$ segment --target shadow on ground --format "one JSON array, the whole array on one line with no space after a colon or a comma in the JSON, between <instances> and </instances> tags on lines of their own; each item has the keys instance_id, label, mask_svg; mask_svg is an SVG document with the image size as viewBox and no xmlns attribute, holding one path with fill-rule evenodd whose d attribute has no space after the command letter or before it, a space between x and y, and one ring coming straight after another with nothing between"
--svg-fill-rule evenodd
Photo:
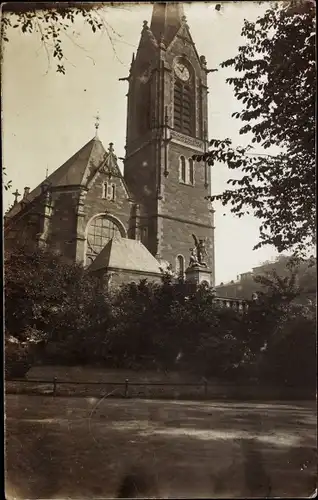
<instances>
[{"instance_id":1,"label":"shadow on ground","mask_svg":"<svg viewBox=\"0 0 318 500\"><path fill-rule=\"evenodd\" d=\"M311 406L284 405L270 404L266 405L213 403L209 404L148 401L119 401L20 396L8 396L6 404L6 491L8 500L14 498L113 498L117 495L121 497L131 490L131 497L142 495L162 498L261 497L308 497L316 488L316 440L315 411Z\"/></svg>"}]
</instances>

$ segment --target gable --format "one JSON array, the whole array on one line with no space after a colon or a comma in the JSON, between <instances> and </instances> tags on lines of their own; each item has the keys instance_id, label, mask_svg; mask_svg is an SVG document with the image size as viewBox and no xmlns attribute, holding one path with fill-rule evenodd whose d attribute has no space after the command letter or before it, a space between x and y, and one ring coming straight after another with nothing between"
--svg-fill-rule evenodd
<instances>
[{"instance_id":1,"label":"gable","mask_svg":"<svg viewBox=\"0 0 318 500\"><path fill-rule=\"evenodd\" d=\"M93 199L100 202L104 204L110 202L115 202L121 204L130 200L129 194L126 187L125 183L121 175L112 175L107 172L103 170L99 170L95 175L91 182L88 186L88 191L86 195L86 200ZM113 186L114 188L114 197L113 194Z\"/></svg>"},{"instance_id":2,"label":"gable","mask_svg":"<svg viewBox=\"0 0 318 500\"><path fill-rule=\"evenodd\" d=\"M121 195L129 200L130 196L126 183L117 163L117 156L114 154L113 145L111 142L107 152L104 150L103 156L98 158L98 160L94 159L88 165L85 174L85 184L89 190L96 184L101 187L107 182L110 184L115 184L121 193Z\"/></svg>"},{"instance_id":3,"label":"gable","mask_svg":"<svg viewBox=\"0 0 318 500\"><path fill-rule=\"evenodd\" d=\"M171 42L167 49L167 54L180 54L184 55L190 59L191 61L196 63L197 69L201 69L200 58L192 38L188 25L185 22L180 28Z\"/></svg>"}]
</instances>

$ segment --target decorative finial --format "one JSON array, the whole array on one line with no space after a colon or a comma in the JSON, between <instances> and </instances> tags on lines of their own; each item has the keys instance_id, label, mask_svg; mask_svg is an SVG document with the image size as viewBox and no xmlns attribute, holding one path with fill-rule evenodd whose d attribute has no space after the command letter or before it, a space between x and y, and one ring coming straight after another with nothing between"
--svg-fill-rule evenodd
<instances>
[{"instance_id":1,"label":"decorative finial","mask_svg":"<svg viewBox=\"0 0 318 500\"><path fill-rule=\"evenodd\" d=\"M187 19L185 15L183 15L181 19L182 23L187 23Z\"/></svg>"},{"instance_id":2,"label":"decorative finial","mask_svg":"<svg viewBox=\"0 0 318 500\"><path fill-rule=\"evenodd\" d=\"M40 186L41 186L41 190L42 194L48 191L50 184L49 182L45 180Z\"/></svg>"},{"instance_id":3,"label":"decorative finial","mask_svg":"<svg viewBox=\"0 0 318 500\"><path fill-rule=\"evenodd\" d=\"M200 61L202 66L206 67L207 63L206 59L204 55L201 55L200 57Z\"/></svg>"},{"instance_id":4,"label":"decorative finial","mask_svg":"<svg viewBox=\"0 0 318 500\"><path fill-rule=\"evenodd\" d=\"M113 147L113 143L111 143L113 142L109 143L109 148L108 149L109 153L113 153L114 149Z\"/></svg>"},{"instance_id":5,"label":"decorative finial","mask_svg":"<svg viewBox=\"0 0 318 500\"><path fill-rule=\"evenodd\" d=\"M17 188L16 190L13 194L14 197L15 195L14 204L14 205L18 203L18 197L22 195L18 192Z\"/></svg>"},{"instance_id":6,"label":"decorative finial","mask_svg":"<svg viewBox=\"0 0 318 500\"><path fill-rule=\"evenodd\" d=\"M46 180L48 177L48 166L46 169Z\"/></svg>"},{"instance_id":7,"label":"decorative finial","mask_svg":"<svg viewBox=\"0 0 318 500\"><path fill-rule=\"evenodd\" d=\"M148 21L146 20L144 20L143 23L143 30L148 30L149 29L148 25Z\"/></svg>"},{"instance_id":8,"label":"decorative finial","mask_svg":"<svg viewBox=\"0 0 318 500\"><path fill-rule=\"evenodd\" d=\"M95 117L95 137L97 137L98 130L100 122L100 117L98 111L97 114Z\"/></svg>"},{"instance_id":9,"label":"decorative finial","mask_svg":"<svg viewBox=\"0 0 318 500\"><path fill-rule=\"evenodd\" d=\"M160 48L165 50L166 48L164 34L162 34L161 37L159 46Z\"/></svg>"}]
</instances>

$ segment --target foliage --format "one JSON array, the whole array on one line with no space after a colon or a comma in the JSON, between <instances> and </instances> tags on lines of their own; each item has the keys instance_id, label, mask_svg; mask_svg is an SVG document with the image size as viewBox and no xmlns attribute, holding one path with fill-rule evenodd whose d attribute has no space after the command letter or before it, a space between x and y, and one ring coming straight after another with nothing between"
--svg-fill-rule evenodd
<instances>
[{"instance_id":1,"label":"foliage","mask_svg":"<svg viewBox=\"0 0 318 500\"><path fill-rule=\"evenodd\" d=\"M264 290L258 294L258 300L250 307L249 312L244 319L246 323L246 329L249 333L247 346L249 351L250 371L261 383L272 384L279 386L291 385L297 387L301 386L314 389L315 385L316 356L315 347L315 335L316 325L314 307L308 300L304 303L298 300L302 290L297 279L297 270L293 269L289 275L281 276L274 270L266 275L256 277Z\"/></svg>"},{"instance_id":2,"label":"foliage","mask_svg":"<svg viewBox=\"0 0 318 500\"><path fill-rule=\"evenodd\" d=\"M32 361L29 349L27 345L18 341L18 340L12 337L6 337L5 342L5 371L6 377L11 378L19 378L24 376L32 365Z\"/></svg>"},{"instance_id":3,"label":"foliage","mask_svg":"<svg viewBox=\"0 0 318 500\"><path fill-rule=\"evenodd\" d=\"M3 166L2 169L2 183L5 190L8 191L12 186L12 180L6 180L3 178L7 176L6 167Z\"/></svg>"},{"instance_id":4,"label":"foliage","mask_svg":"<svg viewBox=\"0 0 318 500\"><path fill-rule=\"evenodd\" d=\"M293 305L282 319L279 326L269 340L267 347L259 360L258 370L260 379L272 384L316 389L316 375L317 365L316 358L317 354L316 345L316 325L315 308L312 306L307 306Z\"/></svg>"},{"instance_id":5,"label":"foliage","mask_svg":"<svg viewBox=\"0 0 318 500\"><path fill-rule=\"evenodd\" d=\"M82 348L90 346L92 330L96 333L101 322L107 321L109 310L106 300L99 290L98 282L90 276L86 274L80 265L67 263L62 257L45 250L23 247L19 247L5 254L5 325L6 335L13 335L21 342L35 341L35 331L37 339L47 342L58 342L63 341L65 347L69 347L72 342L75 347L80 337Z\"/></svg>"},{"instance_id":6,"label":"foliage","mask_svg":"<svg viewBox=\"0 0 318 500\"><path fill-rule=\"evenodd\" d=\"M196 156L197 161L204 159L212 166L219 162L225 163L229 169L242 173L241 179L229 178L228 183L231 187L218 195L212 196L212 200L220 200L222 204L231 206L231 212L239 217L251 213L260 220L260 240L255 249L267 244L275 245L279 252L291 249L300 253L315 242L315 102L316 75L315 62L315 2L305 1L278 2L268 8L265 14L254 23L245 20L242 35L245 39L236 56L222 63L222 68L233 68L236 76L227 78L227 82L233 86L235 96L242 104L242 109L231 115L244 123L239 134L249 134L252 143L245 147L234 147L231 140L211 140L210 149L205 155ZM276 156L257 154L253 146L253 142L265 149L275 146L281 149Z\"/></svg>"},{"instance_id":7,"label":"foliage","mask_svg":"<svg viewBox=\"0 0 318 500\"><path fill-rule=\"evenodd\" d=\"M100 287L100 282L87 273L78 265L65 262L62 257L44 250L23 248L16 249L6 255L5 280L6 340L13 334L18 345L15 351L6 349L7 367L29 366L33 359L47 359L49 348L55 348L55 354L49 359L68 364L94 364L99 363L112 368L135 369L176 370L194 374L199 377L213 377L236 380L253 377L263 383L269 380L277 384L291 382L291 373L288 367L288 358L283 362L283 346L288 344L289 359L299 356L299 364L310 351L313 339L315 318L312 305L295 304L295 298L300 292L295 272L283 277L274 272L258 278L263 290L245 312L221 306L215 299L214 289L205 285L197 286L165 276L161 283L149 283L145 280L124 285L119 289L107 292ZM314 364L313 357L308 356L306 381L312 372ZM40 346L27 351L21 347Z\"/></svg>"},{"instance_id":8,"label":"foliage","mask_svg":"<svg viewBox=\"0 0 318 500\"><path fill-rule=\"evenodd\" d=\"M2 6L3 14L1 20L1 40L8 43L10 29L19 30L22 34L38 33L49 63L52 56L56 61L56 71L65 75L65 63L66 57L63 50L63 36L70 37L68 33L70 28L78 18L83 18L85 22L91 29L93 33L100 31L106 32L108 36L114 51L114 35L120 37L121 35L117 33L107 21L103 15L103 10L105 5L112 6L113 4L91 2L84 2L80 3L72 2L45 2L41 3L35 2L10 2Z\"/></svg>"}]
</instances>

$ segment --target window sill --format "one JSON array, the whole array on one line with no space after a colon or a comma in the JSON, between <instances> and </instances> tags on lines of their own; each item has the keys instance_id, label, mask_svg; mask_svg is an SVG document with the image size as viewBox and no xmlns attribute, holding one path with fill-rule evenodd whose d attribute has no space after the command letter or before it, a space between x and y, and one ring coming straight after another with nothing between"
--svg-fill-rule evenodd
<instances>
[{"instance_id":1,"label":"window sill","mask_svg":"<svg viewBox=\"0 0 318 500\"><path fill-rule=\"evenodd\" d=\"M179 181L179 184L181 184L185 186L194 187L195 187L195 184L188 183L181 181Z\"/></svg>"}]
</instances>

